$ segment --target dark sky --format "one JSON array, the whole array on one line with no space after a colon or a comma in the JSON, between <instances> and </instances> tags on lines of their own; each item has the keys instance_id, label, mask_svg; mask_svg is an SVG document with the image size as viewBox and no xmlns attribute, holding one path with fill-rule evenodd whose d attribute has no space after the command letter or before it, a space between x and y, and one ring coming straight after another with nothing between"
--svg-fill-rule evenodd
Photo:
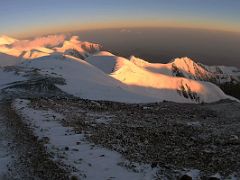
<instances>
[{"instance_id":1,"label":"dark sky","mask_svg":"<svg viewBox=\"0 0 240 180\"><path fill-rule=\"evenodd\" d=\"M133 55L138 56L152 62L158 62L165 63L177 57L184 57L186 56L192 58L197 61L205 64L214 65L230 65L240 67L240 33L217 31L176 28L135 28L133 29L118 29L104 30L84 31L76 33L84 40L95 42L102 44L105 49L122 56L127 57Z\"/></svg>"}]
</instances>

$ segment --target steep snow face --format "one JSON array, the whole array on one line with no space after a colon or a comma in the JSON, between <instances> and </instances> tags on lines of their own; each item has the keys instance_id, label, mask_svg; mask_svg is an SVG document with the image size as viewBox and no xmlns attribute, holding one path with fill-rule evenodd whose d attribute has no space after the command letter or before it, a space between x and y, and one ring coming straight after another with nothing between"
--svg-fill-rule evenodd
<instances>
[{"instance_id":1,"label":"steep snow face","mask_svg":"<svg viewBox=\"0 0 240 180\"><path fill-rule=\"evenodd\" d=\"M191 79L202 80L208 80L212 78L212 73L208 72L205 68L196 63L192 60L190 58L184 57L186 58L179 58L175 59L172 63L172 67L173 73L177 74L178 73L182 73L184 77Z\"/></svg>"}]
</instances>

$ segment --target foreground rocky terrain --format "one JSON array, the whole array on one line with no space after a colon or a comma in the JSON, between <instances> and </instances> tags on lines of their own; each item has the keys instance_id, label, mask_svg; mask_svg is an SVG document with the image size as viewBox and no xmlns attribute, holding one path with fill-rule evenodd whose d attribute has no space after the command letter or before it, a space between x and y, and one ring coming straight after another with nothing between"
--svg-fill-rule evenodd
<instances>
[{"instance_id":1,"label":"foreground rocky terrain","mask_svg":"<svg viewBox=\"0 0 240 180\"><path fill-rule=\"evenodd\" d=\"M180 174L180 170L187 168L200 170L203 180L210 176L219 173L225 177L235 173L240 172L240 157L239 155L240 141L239 121L240 117L240 105L234 102L228 101L213 104L199 105L186 105L167 102L154 104L130 105L107 102L95 102L82 100L54 98L55 99L32 99L32 103L35 108L50 108L56 111L64 114L66 118L63 122L81 131L86 132L88 140L95 143L119 152L130 161L135 162L151 164L153 168L161 167L158 175L160 179L166 176L170 179L175 179ZM179 169L179 174L175 172Z\"/></svg>"},{"instance_id":2,"label":"foreground rocky terrain","mask_svg":"<svg viewBox=\"0 0 240 180\"><path fill-rule=\"evenodd\" d=\"M240 104L234 101L226 100L210 104L181 104L169 102L146 104L128 104L103 101L95 101L79 99L62 92L54 84L59 83L59 79L43 78L39 77L33 80L14 83L1 91L1 128L8 132L1 136L0 142L8 141L5 149L12 157L3 178L16 179L90 179L89 170L97 171L98 158L88 159L88 170L80 171L82 162L80 157L78 162L69 162L73 158L71 153L80 154L82 144L86 143L94 149L101 148L107 149L120 154L124 160L118 162L116 166L128 170L125 172L134 172L135 179L141 179L135 174L141 174L144 170L152 173L148 178L144 175L144 179L236 179L240 179L240 129ZM66 131L63 136L74 138L77 134L85 136L84 140L76 140L77 148L62 141L59 147L51 142L52 134L57 136L58 132L44 129L41 125L34 125L24 113L25 108L27 113L47 112L47 116L35 116L40 119L45 117L47 125L57 121L60 128L71 128L71 131ZM16 100L21 103L27 100L28 104L20 107L15 105ZM98 157L107 158L110 151L105 151ZM60 114L62 118L57 118L53 112ZM101 179L100 174L95 175Z\"/></svg>"}]
</instances>

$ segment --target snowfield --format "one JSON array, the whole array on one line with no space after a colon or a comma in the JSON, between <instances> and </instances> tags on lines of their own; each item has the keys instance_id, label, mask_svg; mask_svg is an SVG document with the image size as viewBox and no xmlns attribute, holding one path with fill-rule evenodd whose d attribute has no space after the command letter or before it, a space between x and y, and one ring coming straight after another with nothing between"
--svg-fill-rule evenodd
<instances>
[{"instance_id":1,"label":"snowfield","mask_svg":"<svg viewBox=\"0 0 240 180\"><path fill-rule=\"evenodd\" d=\"M133 103L136 102L150 102L155 100L153 99L136 94L128 91L128 87L117 80L109 76L94 66L82 60L68 56L54 55L50 57L44 57L23 63L21 66L29 68L36 68L42 70L39 72L44 75L48 75L65 78L66 82L66 85L58 86L60 88L64 91L75 96L87 99L93 99L114 101L129 102Z\"/></svg>"},{"instance_id":2,"label":"snowfield","mask_svg":"<svg viewBox=\"0 0 240 180\"><path fill-rule=\"evenodd\" d=\"M233 76L238 81L238 70L231 67L227 68L220 67L215 69L198 64L188 58L178 58L167 64L151 63L133 56L129 59L116 56L109 52L105 51L100 51L101 46L97 44L86 42L81 42L76 35L68 39L61 36L50 36L43 38L37 38L33 40L15 40L11 38L7 38L3 36L1 41L0 50L0 66L15 65L28 69L37 69L40 74L56 77L64 78L66 85L57 86L62 90L70 94L84 99L113 101L129 103L146 103L153 102L172 101L182 103L200 103L204 102L208 103L218 101L222 99L228 99L237 100L227 95L218 87L210 82L206 82L218 77L227 81ZM216 71L220 72L219 68L223 70L221 76Z\"/></svg>"},{"instance_id":3,"label":"snowfield","mask_svg":"<svg viewBox=\"0 0 240 180\"><path fill-rule=\"evenodd\" d=\"M160 74L155 74L144 70L136 66L126 59L113 56L103 57L102 61L106 60L106 66L104 66L104 62L98 64L98 68L83 60L66 55L67 56L55 55L45 57L22 63L21 66L24 67L40 69L42 74L55 76L64 78L66 81L66 85L58 86L64 91L75 96L87 99L98 100L104 100L131 103L136 103L159 102L164 100L171 101L188 103L207 102L212 102L224 99L231 98L223 93L218 87L210 83L191 80L183 78L172 77ZM108 61L112 62L116 61L117 70L109 75L99 69L102 67L108 67L113 64ZM184 97L181 93L182 88L186 88L187 92L190 87L190 91L196 93L192 99ZM96 62L93 57L90 62Z\"/></svg>"}]
</instances>

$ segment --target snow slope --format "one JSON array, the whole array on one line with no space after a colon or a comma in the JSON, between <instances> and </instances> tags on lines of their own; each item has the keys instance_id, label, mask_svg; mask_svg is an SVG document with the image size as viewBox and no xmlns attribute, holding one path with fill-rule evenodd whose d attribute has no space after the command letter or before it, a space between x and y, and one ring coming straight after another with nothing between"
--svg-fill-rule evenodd
<instances>
[{"instance_id":1,"label":"snow slope","mask_svg":"<svg viewBox=\"0 0 240 180\"><path fill-rule=\"evenodd\" d=\"M25 62L21 66L30 68L34 68L41 69L41 73L53 76L53 72L57 77L63 77L66 81L66 85L62 86L59 86L62 90L79 97L88 99L101 100L117 101L124 102L150 102L155 100L151 98L138 95L129 91L127 86L109 76L94 66L91 65L85 61L70 56L53 55L44 57Z\"/></svg>"},{"instance_id":2,"label":"snow slope","mask_svg":"<svg viewBox=\"0 0 240 180\"><path fill-rule=\"evenodd\" d=\"M83 60L69 56L55 55L44 57L23 63L21 66L40 69L43 74L53 75L54 74L65 79L67 84L60 87L62 90L79 97L88 99L99 100L105 100L132 103L139 103L154 102L166 100L170 101L190 103L207 102L212 102L228 98L217 86L207 82L200 82L183 78L172 77L161 74L157 74L150 72L138 67L130 61L126 59L114 56L102 56L99 60L104 62L97 64L97 67ZM103 72L104 69L109 71L111 69L105 69L107 67L112 67L112 62L116 63L114 67L118 67L116 71L109 75ZM92 56L91 62L97 63L96 56ZM102 71L98 68L103 68Z\"/></svg>"},{"instance_id":3,"label":"snow slope","mask_svg":"<svg viewBox=\"0 0 240 180\"><path fill-rule=\"evenodd\" d=\"M0 66L13 65L17 65L20 61L23 67L40 69L41 73L53 76L59 76L66 80L66 85L60 86L61 89L75 96L88 99L116 101L131 103L136 103L157 102L165 100L186 103L214 102L222 99L233 98L226 95L216 86L208 81L212 80L231 81L235 75L240 73L238 69L223 67L211 67L198 64L188 58L178 58L167 64L151 63L133 56L129 59L116 56L109 52L105 51L100 51L100 45L87 42L81 42L77 36L73 36L68 41L66 37L51 36L30 40L17 40L6 37L2 38L2 45L0 45ZM31 61L23 61L28 59Z\"/></svg>"}]
</instances>

